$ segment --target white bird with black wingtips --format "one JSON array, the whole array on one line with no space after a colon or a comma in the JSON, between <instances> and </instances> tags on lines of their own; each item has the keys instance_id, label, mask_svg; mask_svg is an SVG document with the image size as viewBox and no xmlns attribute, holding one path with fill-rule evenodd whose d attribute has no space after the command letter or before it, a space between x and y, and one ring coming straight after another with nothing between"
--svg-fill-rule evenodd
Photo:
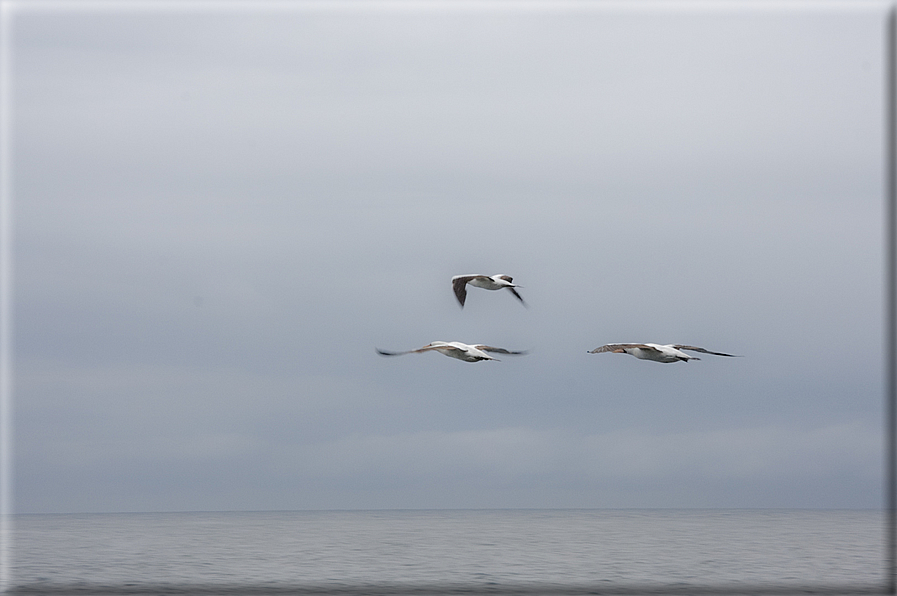
<instances>
[{"instance_id":1,"label":"white bird with black wingtips","mask_svg":"<svg viewBox=\"0 0 897 596\"><path fill-rule=\"evenodd\" d=\"M395 356L412 353L421 353L429 351L436 351L444 355L467 362L476 362L484 360L498 360L487 353L495 353L513 355L525 355L527 351L512 351L502 348L489 346L481 344L470 345L459 342L451 342L435 341L423 347L408 351L394 352L377 349L378 354L385 356Z\"/></svg>"},{"instance_id":2,"label":"white bird with black wingtips","mask_svg":"<svg viewBox=\"0 0 897 596\"><path fill-rule=\"evenodd\" d=\"M683 350L728 357L737 357L734 355L710 351L700 347L677 344L662 345L650 343L616 343L604 345L588 352L591 353L602 353L606 352L617 353L625 353L640 359L649 360L664 363L669 363L681 361L700 360L700 358L687 354Z\"/></svg>"},{"instance_id":3,"label":"white bird with black wingtips","mask_svg":"<svg viewBox=\"0 0 897 596\"><path fill-rule=\"evenodd\" d=\"M457 275L452 278L452 282L454 293L463 309L466 299L467 291L466 286L469 285L489 290L493 290L508 289L525 307L526 304L515 288L522 287L513 283L513 277L503 274L498 274L490 276L479 274L470 274L466 275Z\"/></svg>"}]
</instances>

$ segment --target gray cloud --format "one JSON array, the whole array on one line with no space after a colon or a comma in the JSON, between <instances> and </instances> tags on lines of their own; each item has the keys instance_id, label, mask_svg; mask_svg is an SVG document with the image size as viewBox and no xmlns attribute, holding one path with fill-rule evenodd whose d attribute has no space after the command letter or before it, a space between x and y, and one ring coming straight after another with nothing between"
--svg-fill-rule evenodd
<instances>
[{"instance_id":1,"label":"gray cloud","mask_svg":"<svg viewBox=\"0 0 897 596\"><path fill-rule=\"evenodd\" d=\"M643 14L609 11L581 14L349 11L322 9L282 13L21 13L14 20L17 507L23 511L400 507L603 506L878 506L882 364L882 16L874 11ZM745 355L669 366L585 351L611 341L683 342ZM469 365L429 353L382 360L373 348L404 350L439 338L533 350L527 357ZM452 274L512 273L531 308L500 292L473 291L463 312L450 292Z\"/></svg>"}]
</instances>

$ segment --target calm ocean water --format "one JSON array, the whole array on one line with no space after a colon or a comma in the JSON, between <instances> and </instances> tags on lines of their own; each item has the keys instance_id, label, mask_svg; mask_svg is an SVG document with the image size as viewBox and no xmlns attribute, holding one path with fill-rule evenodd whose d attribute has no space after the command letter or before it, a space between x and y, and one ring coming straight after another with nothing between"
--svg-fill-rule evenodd
<instances>
[{"instance_id":1,"label":"calm ocean water","mask_svg":"<svg viewBox=\"0 0 897 596\"><path fill-rule=\"evenodd\" d=\"M252 592L251 588L326 588L350 590L355 586L390 586L403 589L425 586L461 586L474 591L484 586L501 593L502 586L681 587L842 587L858 592L879 592L884 580L884 517L880 511L754 510L444 510L436 511L357 511L14 515L13 592L99 592L102 585L115 592L139 592L142 586L166 586L173 592L201 586Z\"/></svg>"}]
</instances>

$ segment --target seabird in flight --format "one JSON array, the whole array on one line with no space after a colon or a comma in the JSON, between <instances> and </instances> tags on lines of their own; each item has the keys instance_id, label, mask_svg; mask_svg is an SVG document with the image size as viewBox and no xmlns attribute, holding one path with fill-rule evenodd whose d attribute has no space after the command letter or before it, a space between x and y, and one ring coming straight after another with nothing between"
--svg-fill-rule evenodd
<instances>
[{"instance_id":1,"label":"seabird in flight","mask_svg":"<svg viewBox=\"0 0 897 596\"><path fill-rule=\"evenodd\" d=\"M500 274L489 276L478 274L471 274L469 275L457 275L452 278L452 283L455 294L462 308L465 303L467 293L466 288L467 284L484 289L491 290L507 289L526 307L526 303L514 288L522 286L513 285L511 276Z\"/></svg>"},{"instance_id":2,"label":"seabird in flight","mask_svg":"<svg viewBox=\"0 0 897 596\"><path fill-rule=\"evenodd\" d=\"M382 350L377 347L377 351L380 355L387 356L394 356L412 353L420 353L428 351L437 351L444 355L468 362L475 362L483 360L499 360L486 353L488 352L512 355L522 355L528 353L524 351L510 351L503 348L487 346L480 344L470 345L458 342L449 342L435 341L419 349L400 352L393 352Z\"/></svg>"},{"instance_id":3,"label":"seabird in flight","mask_svg":"<svg viewBox=\"0 0 897 596\"><path fill-rule=\"evenodd\" d=\"M714 352L698 347L678 344L664 345L649 343L616 343L602 346L590 351L589 353L601 353L608 352L629 354L637 358L664 363L670 363L679 361L700 360L700 358L687 354L681 350L686 350L728 357L737 357L730 354Z\"/></svg>"}]
</instances>

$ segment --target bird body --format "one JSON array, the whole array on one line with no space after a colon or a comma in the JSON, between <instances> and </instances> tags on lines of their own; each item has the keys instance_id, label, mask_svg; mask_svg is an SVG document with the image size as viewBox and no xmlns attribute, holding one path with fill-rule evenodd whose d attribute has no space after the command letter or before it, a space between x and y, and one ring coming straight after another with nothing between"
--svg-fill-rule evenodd
<instances>
[{"instance_id":1,"label":"bird body","mask_svg":"<svg viewBox=\"0 0 897 596\"><path fill-rule=\"evenodd\" d=\"M457 275L452 278L453 290L462 308L465 304L467 292L466 287L468 284L472 286L490 290L508 289L525 307L525 303L520 295L514 288L521 287L513 283L513 278L507 275L499 274L488 276L480 274L470 274L466 275Z\"/></svg>"},{"instance_id":2,"label":"bird body","mask_svg":"<svg viewBox=\"0 0 897 596\"><path fill-rule=\"evenodd\" d=\"M466 344L459 342L451 342L435 341L423 347L413 350L398 352L393 352L377 349L378 354L385 356L394 356L412 353L420 353L428 351L437 351L441 354L467 362L476 362L484 360L493 360L498 361L498 359L489 355L488 352L515 355L521 355L527 353L524 351L513 351L481 344Z\"/></svg>"},{"instance_id":3,"label":"bird body","mask_svg":"<svg viewBox=\"0 0 897 596\"><path fill-rule=\"evenodd\" d=\"M663 363L669 363L681 361L700 360L700 358L687 354L683 350L693 351L727 357L735 357L734 355L709 351L703 348L678 344L661 345L650 343L623 343L619 344L607 344L591 351L588 353L602 353L606 352L617 353L625 353L640 359L650 360Z\"/></svg>"}]
</instances>

